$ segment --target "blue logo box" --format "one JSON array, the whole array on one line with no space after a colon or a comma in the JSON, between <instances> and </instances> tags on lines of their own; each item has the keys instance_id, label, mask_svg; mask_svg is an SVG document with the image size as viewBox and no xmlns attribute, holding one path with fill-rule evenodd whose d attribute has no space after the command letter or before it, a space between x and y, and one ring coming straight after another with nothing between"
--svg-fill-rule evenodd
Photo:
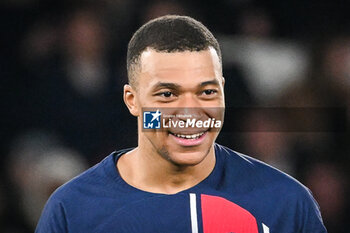
<instances>
[{"instance_id":1,"label":"blue logo box","mask_svg":"<svg viewBox=\"0 0 350 233\"><path fill-rule=\"evenodd\" d=\"M160 129L161 127L161 113L158 109L157 111L144 111L143 114L143 128L146 129Z\"/></svg>"}]
</instances>

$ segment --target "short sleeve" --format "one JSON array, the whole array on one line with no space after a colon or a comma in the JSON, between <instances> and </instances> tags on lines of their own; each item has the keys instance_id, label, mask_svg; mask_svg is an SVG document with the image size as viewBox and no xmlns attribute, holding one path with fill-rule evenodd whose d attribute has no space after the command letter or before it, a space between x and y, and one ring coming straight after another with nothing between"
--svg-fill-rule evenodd
<instances>
[{"instance_id":1,"label":"short sleeve","mask_svg":"<svg viewBox=\"0 0 350 233\"><path fill-rule=\"evenodd\" d=\"M56 199L52 196L48 201L45 206L39 221L36 228L35 233L68 233L67 226L66 216L65 211L63 204L63 203Z\"/></svg>"},{"instance_id":2,"label":"short sleeve","mask_svg":"<svg viewBox=\"0 0 350 233\"><path fill-rule=\"evenodd\" d=\"M303 199L303 210L304 214L303 215L304 217L302 227L302 233L311 233L309 232L318 233L327 233L327 231L323 223L319 206L315 199L314 199L310 190L306 188L306 195Z\"/></svg>"}]
</instances>

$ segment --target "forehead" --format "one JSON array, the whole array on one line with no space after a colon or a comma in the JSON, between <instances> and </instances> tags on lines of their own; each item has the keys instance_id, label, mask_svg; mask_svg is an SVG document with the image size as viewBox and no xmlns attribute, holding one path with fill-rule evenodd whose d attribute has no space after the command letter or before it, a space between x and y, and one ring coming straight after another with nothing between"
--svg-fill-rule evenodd
<instances>
[{"instance_id":1,"label":"forehead","mask_svg":"<svg viewBox=\"0 0 350 233\"><path fill-rule=\"evenodd\" d=\"M213 78L217 76L221 76L221 65L218 56L214 48L208 48L207 50L199 51L193 51L171 52L172 53L164 52L159 52L152 49L148 49L143 52L140 57L141 76L161 77L165 77L169 79L175 78L180 79L180 78L201 77L207 76Z\"/></svg>"}]
</instances>

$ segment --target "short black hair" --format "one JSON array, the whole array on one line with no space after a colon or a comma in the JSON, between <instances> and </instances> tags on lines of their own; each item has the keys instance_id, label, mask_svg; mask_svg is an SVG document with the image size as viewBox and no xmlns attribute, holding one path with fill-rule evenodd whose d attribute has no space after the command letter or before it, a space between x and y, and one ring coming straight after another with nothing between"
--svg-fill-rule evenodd
<instances>
[{"instance_id":1,"label":"short black hair","mask_svg":"<svg viewBox=\"0 0 350 233\"><path fill-rule=\"evenodd\" d=\"M130 84L133 85L135 81L133 75L134 66L137 64L142 52L149 48L153 49L160 52L167 52L198 51L205 50L212 46L216 51L221 63L221 51L218 42L211 32L200 22L188 16L171 15L167 15L152 20L140 27L133 35L128 45L127 58L127 63L128 79Z\"/></svg>"}]
</instances>

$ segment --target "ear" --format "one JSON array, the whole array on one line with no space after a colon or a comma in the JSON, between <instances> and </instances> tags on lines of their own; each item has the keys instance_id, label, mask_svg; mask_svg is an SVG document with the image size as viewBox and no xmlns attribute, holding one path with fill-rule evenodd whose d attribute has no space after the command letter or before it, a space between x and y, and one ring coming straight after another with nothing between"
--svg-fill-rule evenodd
<instances>
[{"instance_id":1,"label":"ear","mask_svg":"<svg viewBox=\"0 0 350 233\"><path fill-rule=\"evenodd\" d=\"M222 75L222 84L224 88L225 83L225 79Z\"/></svg>"},{"instance_id":2,"label":"ear","mask_svg":"<svg viewBox=\"0 0 350 233\"><path fill-rule=\"evenodd\" d=\"M135 90L128 84L126 84L125 86L124 84L124 89L123 96L124 102L128 108L130 112L133 116L139 116L139 112L138 105L137 101L136 96Z\"/></svg>"}]
</instances>

